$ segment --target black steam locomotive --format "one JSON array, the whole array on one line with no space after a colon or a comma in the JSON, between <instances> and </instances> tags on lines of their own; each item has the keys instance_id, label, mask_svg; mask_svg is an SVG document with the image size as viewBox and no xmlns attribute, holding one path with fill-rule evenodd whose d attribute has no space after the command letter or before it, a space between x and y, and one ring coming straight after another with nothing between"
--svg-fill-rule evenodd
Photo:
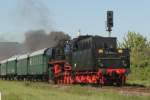
<instances>
[{"instance_id":1,"label":"black steam locomotive","mask_svg":"<svg viewBox=\"0 0 150 100\"><path fill-rule=\"evenodd\" d=\"M111 84L115 83L118 85L123 85L130 70L130 59L129 50L127 49L117 48L117 45L116 38L112 37L89 36L87 36L89 35L85 36L79 36L79 37L67 42L65 45L64 49L56 48L55 47L54 60L49 61L49 64L53 67L49 67L51 68L51 73L49 79L49 80L54 81L56 82L54 83L62 83L67 84L76 83L103 84Z\"/></svg>"}]
</instances>

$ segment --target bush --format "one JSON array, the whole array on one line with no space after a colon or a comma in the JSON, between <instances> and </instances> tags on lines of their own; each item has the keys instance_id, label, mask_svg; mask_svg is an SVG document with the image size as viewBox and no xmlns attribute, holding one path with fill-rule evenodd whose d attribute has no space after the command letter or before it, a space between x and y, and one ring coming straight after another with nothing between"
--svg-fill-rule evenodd
<instances>
[{"instance_id":1,"label":"bush","mask_svg":"<svg viewBox=\"0 0 150 100\"><path fill-rule=\"evenodd\" d=\"M131 66L138 67L146 67L150 66L150 46L149 42L146 37L144 37L138 33L134 32L128 32L127 36L125 37L124 38L122 43L120 43L121 45L121 47L125 48L129 48L131 51L130 56L131 54Z\"/></svg>"}]
</instances>

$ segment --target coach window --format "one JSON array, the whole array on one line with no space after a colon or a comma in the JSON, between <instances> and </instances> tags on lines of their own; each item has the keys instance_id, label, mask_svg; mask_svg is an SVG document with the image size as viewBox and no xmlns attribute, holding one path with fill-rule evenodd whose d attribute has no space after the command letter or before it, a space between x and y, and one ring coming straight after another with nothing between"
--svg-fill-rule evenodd
<instances>
[{"instance_id":1,"label":"coach window","mask_svg":"<svg viewBox=\"0 0 150 100\"><path fill-rule=\"evenodd\" d=\"M33 63L32 63L34 66L35 62L35 57L33 57Z\"/></svg>"},{"instance_id":2,"label":"coach window","mask_svg":"<svg viewBox=\"0 0 150 100\"><path fill-rule=\"evenodd\" d=\"M39 56L39 63L40 65L42 60L41 57L43 56Z\"/></svg>"},{"instance_id":3,"label":"coach window","mask_svg":"<svg viewBox=\"0 0 150 100\"><path fill-rule=\"evenodd\" d=\"M39 56L39 64L41 64L41 56Z\"/></svg>"},{"instance_id":4,"label":"coach window","mask_svg":"<svg viewBox=\"0 0 150 100\"><path fill-rule=\"evenodd\" d=\"M36 63L36 55L34 58L34 66Z\"/></svg>"},{"instance_id":5,"label":"coach window","mask_svg":"<svg viewBox=\"0 0 150 100\"><path fill-rule=\"evenodd\" d=\"M39 61L39 57L38 55L37 63L40 64Z\"/></svg>"},{"instance_id":6,"label":"coach window","mask_svg":"<svg viewBox=\"0 0 150 100\"><path fill-rule=\"evenodd\" d=\"M37 64L37 57L35 56L34 60L34 64Z\"/></svg>"}]
</instances>

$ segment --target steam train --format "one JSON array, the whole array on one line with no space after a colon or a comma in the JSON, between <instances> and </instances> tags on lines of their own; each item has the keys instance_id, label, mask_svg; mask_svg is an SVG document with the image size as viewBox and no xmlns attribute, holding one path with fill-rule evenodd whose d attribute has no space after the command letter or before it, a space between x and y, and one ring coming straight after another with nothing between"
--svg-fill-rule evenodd
<instances>
[{"instance_id":1,"label":"steam train","mask_svg":"<svg viewBox=\"0 0 150 100\"><path fill-rule=\"evenodd\" d=\"M44 80L50 83L57 84L95 84L102 85L109 84L124 85L128 74L130 71L130 56L129 51L128 49L118 48L117 45L117 39L114 37L107 37L84 35L86 36L80 36L71 40L64 42L66 43L62 46L58 46L49 48L45 48L31 53L22 55L14 56L8 59L4 60L0 62L0 78L2 79L13 80L25 80L23 79L32 80Z\"/></svg>"}]
</instances>

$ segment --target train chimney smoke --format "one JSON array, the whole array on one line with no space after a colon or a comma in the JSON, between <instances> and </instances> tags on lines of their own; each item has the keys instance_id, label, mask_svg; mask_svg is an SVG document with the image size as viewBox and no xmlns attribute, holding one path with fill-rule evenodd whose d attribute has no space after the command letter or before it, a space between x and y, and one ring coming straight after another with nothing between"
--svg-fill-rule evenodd
<instances>
[{"instance_id":1,"label":"train chimney smoke","mask_svg":"<svg viewBox=\"0 0 150 100\"><path fill-rule=\"evenodd\" d=\"M45 48L49 47L53 47L61 44L62 43L66 42L65 41L70 39L69 35L66 34L62 32L58 32L54 31L49 33L50 34L45 34L47 33L43 30L38 30L36 31L30 31L25 34L26 38L25 36L25 40L24 44L28 50L29 52Z\"/></svg>"}]
</instances>

